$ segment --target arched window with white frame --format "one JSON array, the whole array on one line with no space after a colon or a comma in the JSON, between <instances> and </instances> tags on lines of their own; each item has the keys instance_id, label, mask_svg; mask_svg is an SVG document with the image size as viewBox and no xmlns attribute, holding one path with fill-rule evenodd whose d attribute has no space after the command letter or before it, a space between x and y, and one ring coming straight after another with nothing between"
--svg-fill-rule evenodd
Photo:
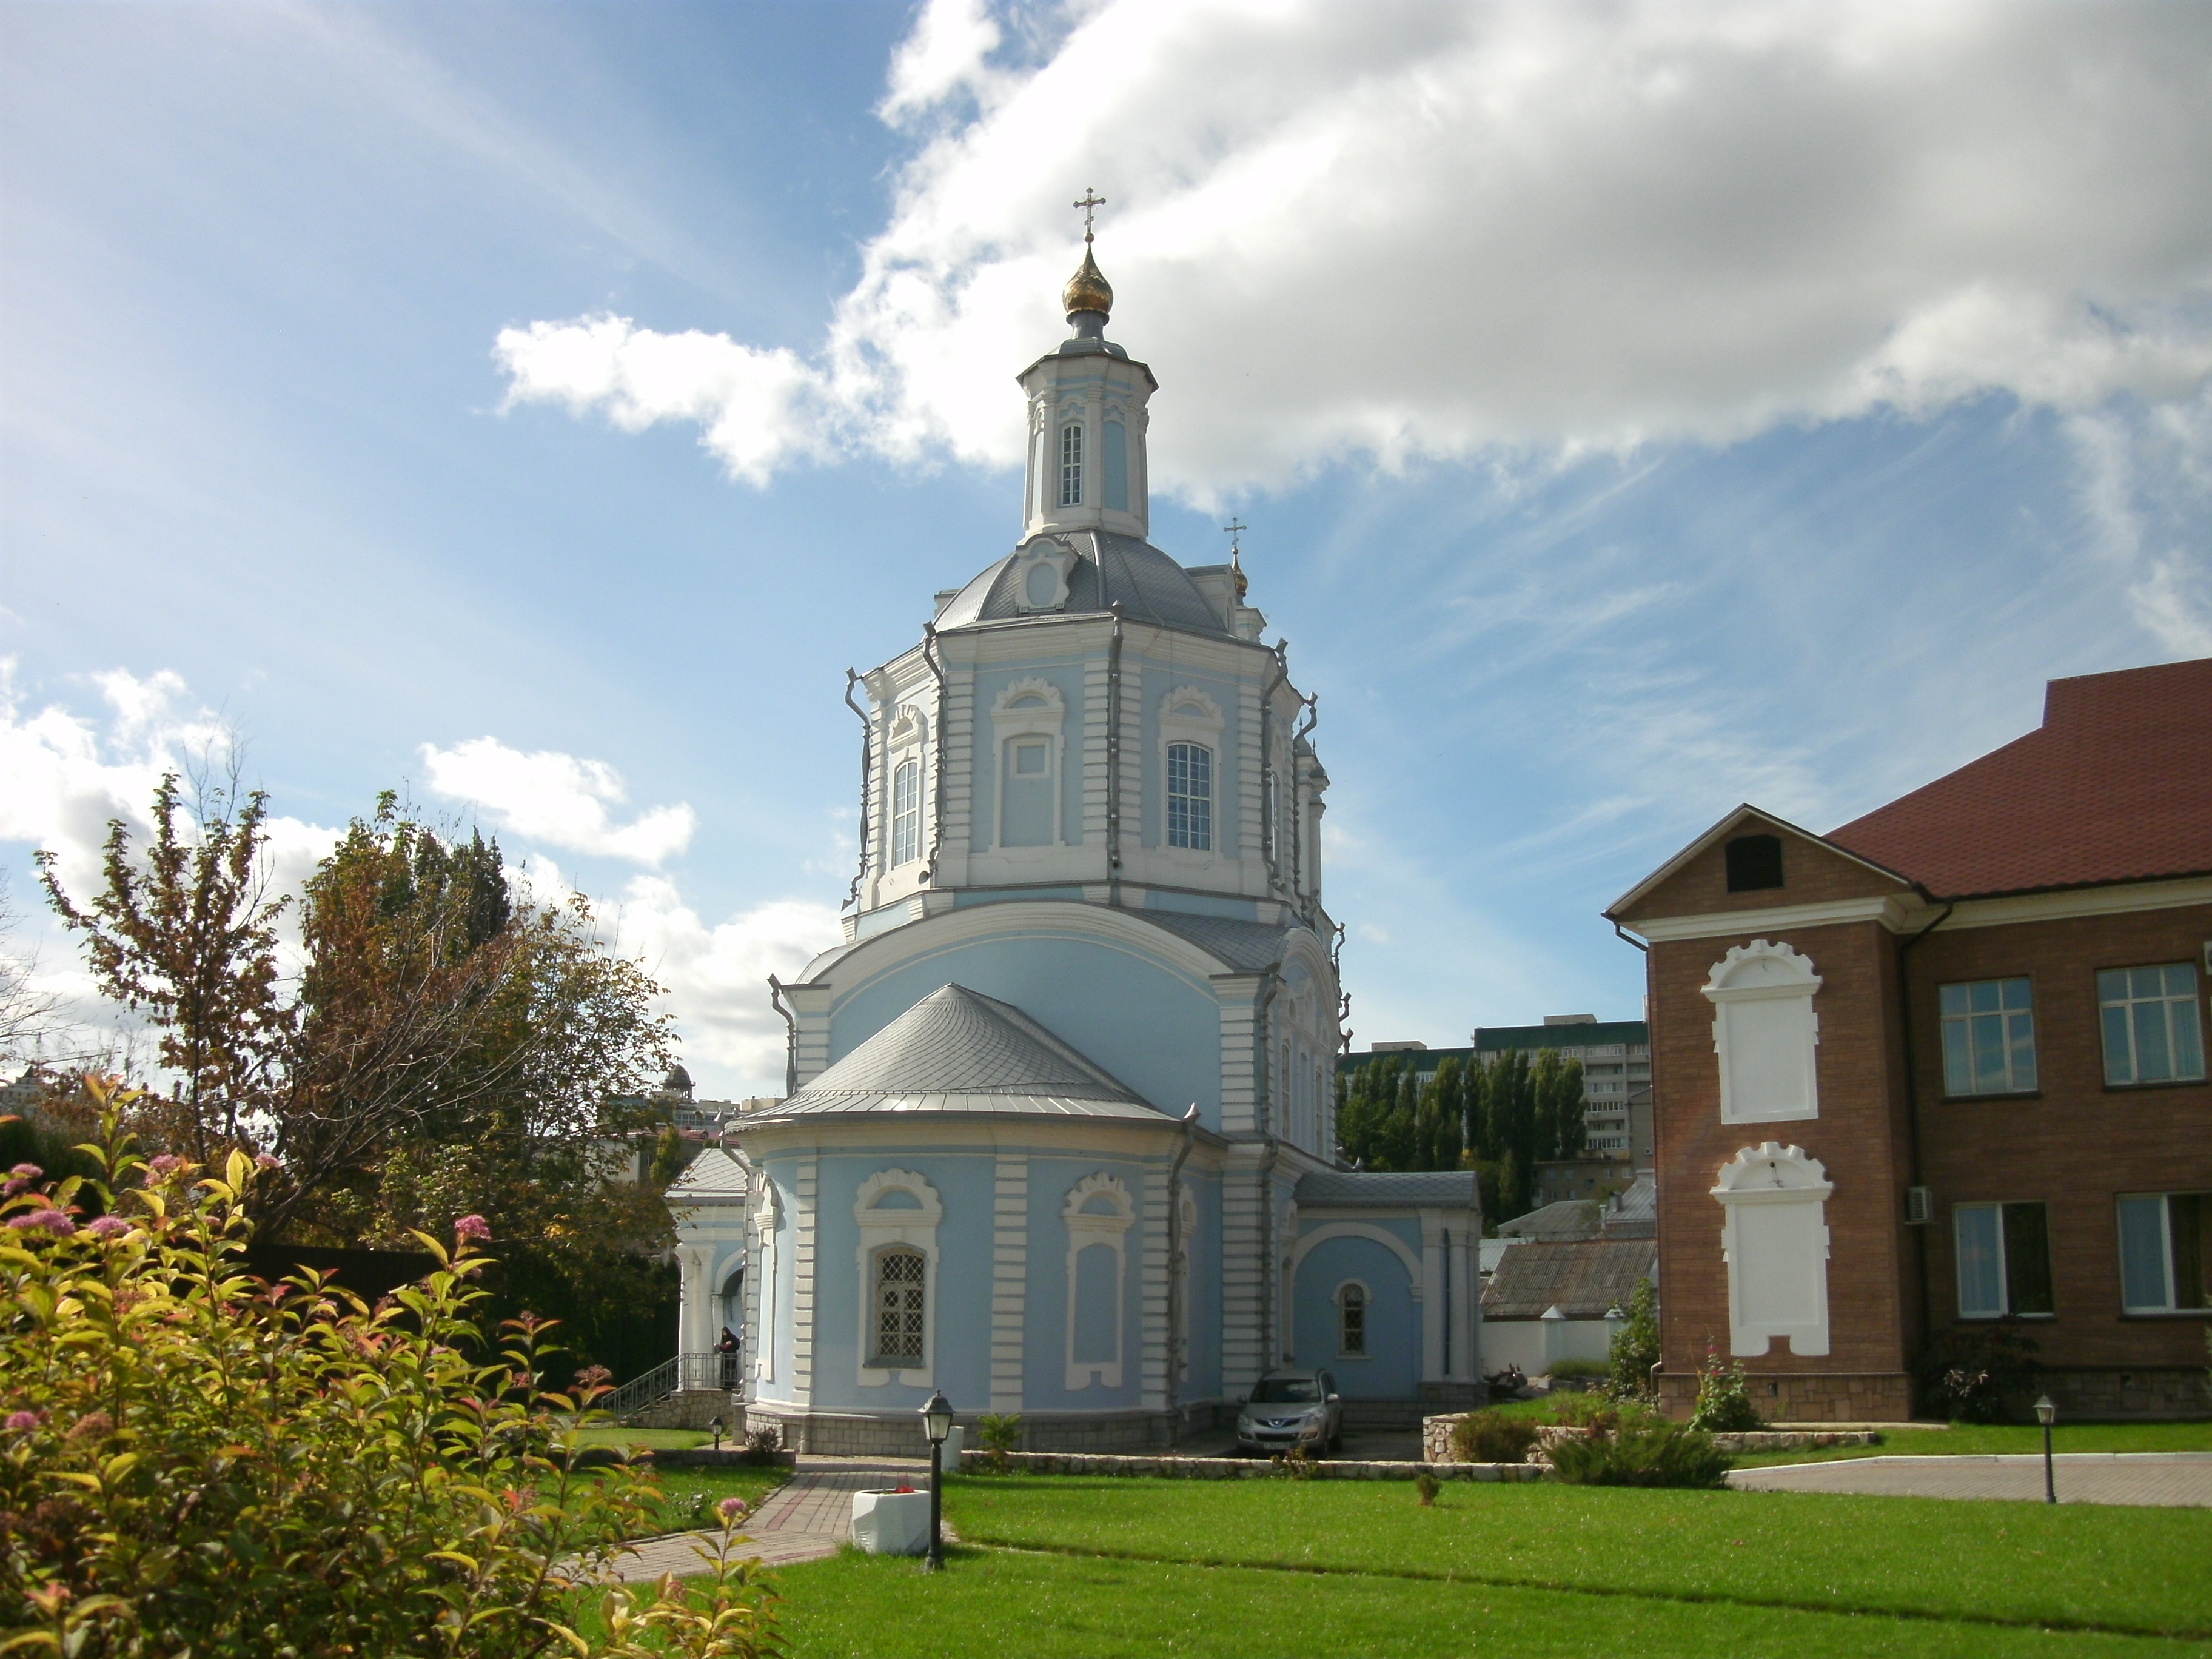
<instances>
[{"instance_id":1,"label":"arched window with white frame","mask_svg":"<svg viewBox=\"0 0 2212 1659\"><path fill-rule=\"evenodd\" d=\"M914 860L919 856L921 784L921 766L918 758L900 761L894 774L891 864L895 867Z\"/></svg>"},{"instance_id":2,"label":"arched window with white frame","mask_svg":"<svg viewBox=\"0 0 2212 1659\"><path fill-rule=\"evenodd\" d=\"M1339 1286L1335 1297L1339 1328L1338 1357L1345 1358L1364 1358L1369 1355L1368 1316L1370 1300L1367 1286L1357 1280L1347 1280Z\"/></svg>"},{"instance_id":3,"label":"arched window with white frame","mask_svg":"<svg viewBox=\"0 0 2212 1659\"><path fill-rule=\"evenodd\" d=\"M943 1206L932 1183L914 1170L886 1170L871 1175L860 1183L854 1209L860 1236L856 1254L860 1281L858 1382L866 1388L895 1382L908 1386L933 1387L934 1292L939 1264L937 1229L943 1218Z\"/></svg>"},{"instance_id":4,"label":"arched window with white frame","mask_svg":"<svg viewBox=\"0 0 2212 1659\"><path fill-rule=\"evenodd\" d=\"M1224 723L1218 704L1203 690L1186 684L1170 691L1160 708L1158 763L1161 791L1158 818L1159 844L1175 853L1212 854L1222 846L1222 826L1218 821L1217 801L1223 786L1218 761Z\"/></svg>"},{"instance_id":5,"label":"arched window with white frame","mask_svg":"<svg viewBox=\"0 0 2212 1659\"><path fill-rule=\"evenodd\" d=\"M1072 422L1061 427L1060 447L1060 482L1059 505L1062 507L1079 506L1083 502L1083 428L1080 422Z\"/></svg>"},{"instance_id":6,"label":"arched window with white frame","mask_svg":"<svg viewBox=\"0 0 2212 1659\"><path fill-rule=\"evenodd\" d=\"M1167 831L1169 846L1197 850L1211 850L1212 844L1213 757L1211 749L1199 743L1183 742L1168 745Z\"/></svg>"}]
</instances>

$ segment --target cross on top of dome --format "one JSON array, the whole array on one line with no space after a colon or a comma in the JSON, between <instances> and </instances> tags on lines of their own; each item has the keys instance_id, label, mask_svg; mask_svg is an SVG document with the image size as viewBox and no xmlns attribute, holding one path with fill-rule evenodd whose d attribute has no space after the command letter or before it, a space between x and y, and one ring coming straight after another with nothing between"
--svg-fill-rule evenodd
<instances>
[{"instance_id":1,"label":"cross on top of dome","mask_svg":"<svg viewBox=\"0 0 2212 1659\"><path fill-rule=\"evenodd\" d=\"M1107 199L1097 196L1094 189L1086 186L1085 195L1071 204L1084 210L1085 228L1085 250L1082 264L1063 289L1063 307L1071 323L1081 326L1077 319L1085 313L1095 313L1100 327L1112 309L1113 290L1099 270L1091 250L1094 237L1093 211Z\"/></svg>"}]
</instances>

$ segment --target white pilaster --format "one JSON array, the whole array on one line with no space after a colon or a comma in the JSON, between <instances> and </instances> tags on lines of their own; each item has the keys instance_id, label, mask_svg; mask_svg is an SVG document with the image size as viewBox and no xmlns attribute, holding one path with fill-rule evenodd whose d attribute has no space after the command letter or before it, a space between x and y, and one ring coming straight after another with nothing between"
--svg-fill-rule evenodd
<instances>
[{"instance_id":1,"label":"white pilaster","mask_svg":"<svg viewBox=\"0 0 2212 1659\"><path fill-rule=\"evenodd\" d=\"M995 1176L990 1408L994 1413L1018 1413L1023 1407L1028 1219L1027 1160L1025 1155L1001 1153L996 1158Z\"/></svg>"}]
</instances>

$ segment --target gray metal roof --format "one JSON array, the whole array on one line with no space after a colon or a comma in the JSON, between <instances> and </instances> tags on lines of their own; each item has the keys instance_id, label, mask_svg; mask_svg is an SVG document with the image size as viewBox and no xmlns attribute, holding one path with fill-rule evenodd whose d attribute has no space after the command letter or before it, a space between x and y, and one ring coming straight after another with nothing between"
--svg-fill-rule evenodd
<instances>
[{"instance_id":1,"label":"gray metal roof","mask_svg":"<svg viewBox=\"0 0 2212 1659\"><path fill-rule=\"evenodd\" d=\"M1155 909L1132 913L1200 947L1237 971L1257 972L1280 963L1285 956L1288 937L1297 925L1267 924Z\"/></svg>"},{"instance_id":2,"label":"gray metal roof","mask_svg":"<svg viewBox=\"0 0 2212 1659\"><path fill-rule=\"evenodd\" d=\"M1268 924L1153 909L1130 910L1119 913L1157 926L1211 954L1233 971L1257 973L1284 960L1291 931L1304 928L1304 923ZM876 939L921 923L909 921L830 949L810 962L793 983L811 983L852 952ZM999 902L1020 903L1019 898L1006 898Z\"/></svg>"},{"instance_id":3,"label":"gray metal roof","mask_svg":"<svg viewBox=\"0 0 2212 1659\"><path fill-rule=\"evenodd\" d=\"M1557 1242L1533 1241L1504 1251L1482 1296L1485 1321L1540 1318L1555 1304L1570 1319L1601 1319L1615 1304L1626 1308L1638 1280L1650 1275L1656 1263L1655 1239L1588 1239Z\"/></svg>"},{"instance_id":4,"label":"gray metal roof","mask_svg":"<svg viewBox=\"0 0 2212 1659\"><path fill-rule=\"evenodd\" d=\"M1595 1200L1565 1200L1549 1204L1500 1224L1496 1230L1500 1235L1535 1239L1588 1239L1599 1236L1601 1205Z\"/></svg>"},{"instance_id":5,"label":"gray metal roof","mask_svg":"<svg viewBox=\"0 0 2212 1659\"><path fill-rule=\"evenodd\" d=\"M749 1124L805 1115L872 1112L995 1113L1117 1118L1171 1121L1125 1085L1017 1007L949 983L917 1003L787 1099L747 1119Z\"/></svg>"},{"instance_id":6,"label":"gray metal roof","mask_svg":"<svg viewBox=\"0 0 2212 1659\"><path fill-rule=\"evenodd\" d=\"M985 623L1103 611L1117 601L1127 618L1182 630L1233 637L1183 568L1165 553L1139 538L1097 531L1066 532L1062 538L1079 556L1068 579L1069 598L1058 612L1031 613L1016 603L1012 553L994 563L967 584L937 617L939 632Z\"/></svg>"},{"instance_id":7,"label":"gray metal roof","mask_svg":"<svg viewBox=\"0 0 2212 1659\"><path fill-rule=\"evenodd\" d=\"M1309 1174L1299 1179L1294 1198L1300 1207L1366 1207L1386 1208L1447 1207L1476 1208L1479 1205L1478 1177L1474 1171L1384 1172L1351 1171Z\"/></svg>"},{"instance_id":8,"label":"gray metal roof","mask_svg":"<svg viewBox=\"0 0 2212 1659\"><path fill-rule=\"evenodd\" d=\"M749 1176L744 1163L721 1148L707 1148L684 1169L670 1188L669 1197L674 1203L744 1201L749 1189Z\"/></svg>"},{"instance_id":9,"label":"gray metal roof","mask_svg":"<svg viewBox=\"0 0 2212 1659\"><path fill-rule=\"evenodd\" d=\"M1650 1171L1639 1172L1630 1187L1611 1199L1600 1219L1603 1235L1607 1237L1656 1237L1656 1203L1655 1175Z\"/></svg>"}]
</instances>

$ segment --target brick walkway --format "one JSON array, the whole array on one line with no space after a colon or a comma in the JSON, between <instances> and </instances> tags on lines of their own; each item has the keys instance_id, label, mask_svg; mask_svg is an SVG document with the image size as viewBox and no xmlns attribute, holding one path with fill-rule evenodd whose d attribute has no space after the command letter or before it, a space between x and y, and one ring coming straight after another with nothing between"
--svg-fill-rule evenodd
<instances>
[{"instance_id":1,"label":"brick walkway","mask_svg":"<svg viewBox=\"0 0 2212 1659\"><path fill-rule=\"evenodd\" d=\"M1894 1455L1734 1470L1727 1479L1737 1489L1940 1498L2040 1500L2045 1496L2041 1455L1906 1456ZM2054 1460L2055 1486L2060 1502L2160 1506L2212 1506L2212 1452L2123 1454L2059 1454Z\"/></svg>"},{"instance_id":2,"label":"brick walkway","mask_svg":"<svg viewBox=\"0 0 2212 1659\"><path fill-rule=\"evenodd\" d=\"M861 1489L908 1484L926 1490L929 1467L926 1461L801 1456L790 1480L767 1498L748 1523L736 1554L774 1567L833 1556L849 1537L852 1493ZM694 1531L636 1541L614 1563L614 1576L625 1582L653 1581L671 1571L687 1576L708 1571L720 1534Z\"/></svg>"}]
</instances>

